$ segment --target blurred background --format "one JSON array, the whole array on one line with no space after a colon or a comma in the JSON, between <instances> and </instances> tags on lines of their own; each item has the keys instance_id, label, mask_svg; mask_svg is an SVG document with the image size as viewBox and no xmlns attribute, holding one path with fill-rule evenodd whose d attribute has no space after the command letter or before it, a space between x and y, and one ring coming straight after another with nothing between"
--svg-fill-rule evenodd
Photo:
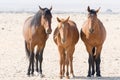
<instances>
[{"instance_id":1,"label":"blurred background","mask_svg":"<svg viewBox=\"0 0 120 80\"><path fill-rule=\"evenodd\" d=\"M53 12L55 13L64 12L62 13L67 12L86 12L86 9L88 5L92 8L96 8L94 9L101 7L101 9L102 7L101 12L106 12L110 13L112 12L116 13L120 13L120 0L1 0L0 3L0 12L36 12L38 9L39 4L42 7L48 7L48 9L51 5L53 8Z\"/></svg>"}]
</instances>

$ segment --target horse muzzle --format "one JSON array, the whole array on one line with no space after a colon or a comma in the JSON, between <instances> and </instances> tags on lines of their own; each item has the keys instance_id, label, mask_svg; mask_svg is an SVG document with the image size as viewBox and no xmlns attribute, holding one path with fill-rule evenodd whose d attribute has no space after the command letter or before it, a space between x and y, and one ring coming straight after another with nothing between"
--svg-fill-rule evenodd
<instances>
[{"instance_id":1,"label":"horse muzzle","mask_svg":"<svg viewBox=\"0 0 120 80\"><path fill-rule=\"evenodd\" d=\"M63 39L61 40L62 44L65 43L65 39Z\"/></svg>"},{"instance_id":2,"label":"horse muzzle","mask_svg":"<svg viewBox=\"0 0 120 80\"><path fill-rule=\"evenodd\" d=\"M89 31L91 33L95 32L94 31L94 29L90 28Z\"/></svg>"},{"instance_id":3,"label":"horse muzzle","mask_svg":"<svg viewBox=\"0 0 120 80\"><path fill-rule=\"evenodd\" d=\"M47 29L46 32L47 34L51 34L52 30L51 29Z\"/></svg>"}]
</instances>

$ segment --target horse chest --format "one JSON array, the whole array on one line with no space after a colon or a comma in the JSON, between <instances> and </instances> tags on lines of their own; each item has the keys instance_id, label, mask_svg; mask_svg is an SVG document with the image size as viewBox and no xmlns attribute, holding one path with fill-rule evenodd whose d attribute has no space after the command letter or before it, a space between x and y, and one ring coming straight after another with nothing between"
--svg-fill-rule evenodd
<instances>
[{"instance_id":1,"label":"horse chest","mask_svg":"<svg viewBox=\"0 0 120 80\"><path fill-rule=\"evenodd\" d=\"M71 41L73 40L66 40L65 43L62 43L61 38L59 36L57 39L57 45L63 47L65 49L70 48L68 47L72 46L72 42Z\"/></svg>"},{"instance_id":2,"label":"horse chest","mask_svg":"<svg viewBox=\"0 0 120 80\"><path fill-rule=\"evenodd\" d=\"M33 34L33 38L31 38L35 41L33 42L40 43L41 43L41 44L45 42L47 39L47 35L45 33L41 32L38 32L37 30L37 32Z\"/></svg>"},{"instance_id":3,"label":"horse chest","mask_svg":"<svg viewBox=\"0 0 120 80\"><path fill-rule=\"evenodd\" d=\"M99 35L91 35L86 37L85 38L85 42L86 42L91 45L95 45L94 46L98 45L102 43L100 38Z\"/></svg>"}]
</instances>

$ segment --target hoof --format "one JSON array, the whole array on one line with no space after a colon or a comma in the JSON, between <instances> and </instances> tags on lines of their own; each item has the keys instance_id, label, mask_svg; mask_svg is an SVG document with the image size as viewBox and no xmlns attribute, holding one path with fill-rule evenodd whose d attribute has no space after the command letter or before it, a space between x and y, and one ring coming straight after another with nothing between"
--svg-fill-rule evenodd
<instances>
[{"instance_id":1,"label":"hoof","mask_svg":"<svg viewBox=\"0 0 120 80\"><path fill-rule=\"evenodd\" d=\"M62 77L64 76L60 76L60 79L64 78Z\"/></svg>"},{"instance_id":2,"label":"hoof","mask_svg":"<svg viewBox=\"0 0 120 80\"><path fill-rule=\"evenodd\" d=\"M72 75L73 78L75 78L75 75Z\"/></svg>"},{"instance_id":3,"label":"hoof","mask_svg":"<svg viewBox=\"0 0 120 80\"><path fill-rule=\"evenodd\" d=\"M30 77L30 73L27 73L27 76Z\"/></svg>"},{"instance_id":4,"label":"hoof","mask_svg":"<svg viewBox=\"0 0 120 80\"><path fill-rule=\"evenodd\" d=\"M75 75L74 74L70 75L73 77L71 78L75 78Z\"/></svg>"},{"instance_id":5,"label":"hoof","mask_svg":"<svg viewBox=\"0 0 120 80\"><path fill-rule=\"evenodd\" d=\"M94 77L94 75L91 75L91 77Z\"/></svg>"},{"instance_id":6,"label":"hoof","mask_svg":"<svg viewBox=\"0 0 120 80\"><path fill-rule=\"evenodd\" d=\"M42 78L46 75L41 74L40 73L40 77Z\"/></svg>"},{"instance_id":7,"label":"hoof","mask_svg":"<svg viewBox=\"0 0 120 80\"><path fill-rule=\"evenodd\" d=\"M39 73L37 72L33 73L36 75L34 76L39 76Z\"/></svg>"},{"instance_id":8,"label":"hoof","mask_svg":"<svg viewBox=\"0 0 120 80\"><path fill-rule=\"evenodd\" d=\"M91 75L87 75L87 77L91 77Z\"/></svg>"},{"instance_id":9,"label":"hoof","mask_svg":"<svg viewBox=\"0 0 120 80\"><path fill-rule=\"evenodd\" d=\"M34 76L33 72L31 75L32 76Z\"/></svg>"},{"instance_id":10,"label":"hoof","mask_svg":"<svg viewBox=\"0 0 120 80\"><path fill-rule=\"evenodd\" d=\"M69 79L71 77L67 76L66 75L66 79Z\"/></svg>"},{"instance_id":11,"label":"hoof","mask_svg":"<svg viewBox=\"0 0 120 80\"><path fill-rule=\"evenodd\" d=\"M101 75L99 74L97 74L96 77L101 77Z\"/></svg>"}]
</instances>

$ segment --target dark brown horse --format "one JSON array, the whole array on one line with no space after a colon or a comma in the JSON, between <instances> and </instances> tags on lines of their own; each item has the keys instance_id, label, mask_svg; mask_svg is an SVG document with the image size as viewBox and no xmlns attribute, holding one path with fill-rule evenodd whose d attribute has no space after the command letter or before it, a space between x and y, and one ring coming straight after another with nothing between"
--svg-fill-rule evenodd
<instances>
[{"instance_id":1,"label":"dark brown horse","mask_svg":"<svg viewBox=\"0 0 120 80\"><path fill-rule=\"evenodd\" d=\"M102 46L106 38L106 31L101 21L97 18L97 14L100 8L98 10L90 9L89 5L88 8L89 9L87 9L89 13L88 15L88 19L84 24L81 30L81 38L85 45L88 53L89 53L89 57L88 62L89 64L88 77L91 77L92 74L93 76L95 72L95 68L94 67L96 63L96 76L100 77L101 76L100 71L100 63L101 61L100 56L102 48ZM92 73L91 71L92 69Z\"/></svg>"},{"instance_id":2,"label":"dark brown horse","mask_svg":"<svg viewBox=\"0 0 120 80\"><path fill-rule=\"evenodd\" d=\"M50 9L46 8L41 8L39 5L40 10L33 16L30 17L25 21L23 29L23 34L25 41L25 45L26 53L29 59L29 65L27 75L34 74L34 55L36 58L36 70L38 73L39 71L42 76L42 64L43 56L43 52L46 42L47 38L48 40L49 33L50 35L52 31L51 26L52 13L51 15L52 6ZM37 45L37 50L35 55L34 53L35 45L36 47ZM40 65L38 69L38 63L39 61L39 65Z\"/></svg>"},{"instance_id":3,"label":"dark brown horse","mask_svg":"<svg viewBox=\"0 0 120 80\"><path fill-rule=\"evenodd\" d=\"M79 33L75 23L73 21L69 20L69 16L67 19L61 19L57 18L58 24L58 25L54 32L54 38L53 36L54 41L58 47L59 52L60 56L60 77L61 79L64 75L65 69L65 63L66 65L66 78L69 78L69 64L70 66L70 72L74 77L73 68L73 62L72 64L74 49L75 51L75 46L79 39Z\"/></svg>"}]
</instances>

